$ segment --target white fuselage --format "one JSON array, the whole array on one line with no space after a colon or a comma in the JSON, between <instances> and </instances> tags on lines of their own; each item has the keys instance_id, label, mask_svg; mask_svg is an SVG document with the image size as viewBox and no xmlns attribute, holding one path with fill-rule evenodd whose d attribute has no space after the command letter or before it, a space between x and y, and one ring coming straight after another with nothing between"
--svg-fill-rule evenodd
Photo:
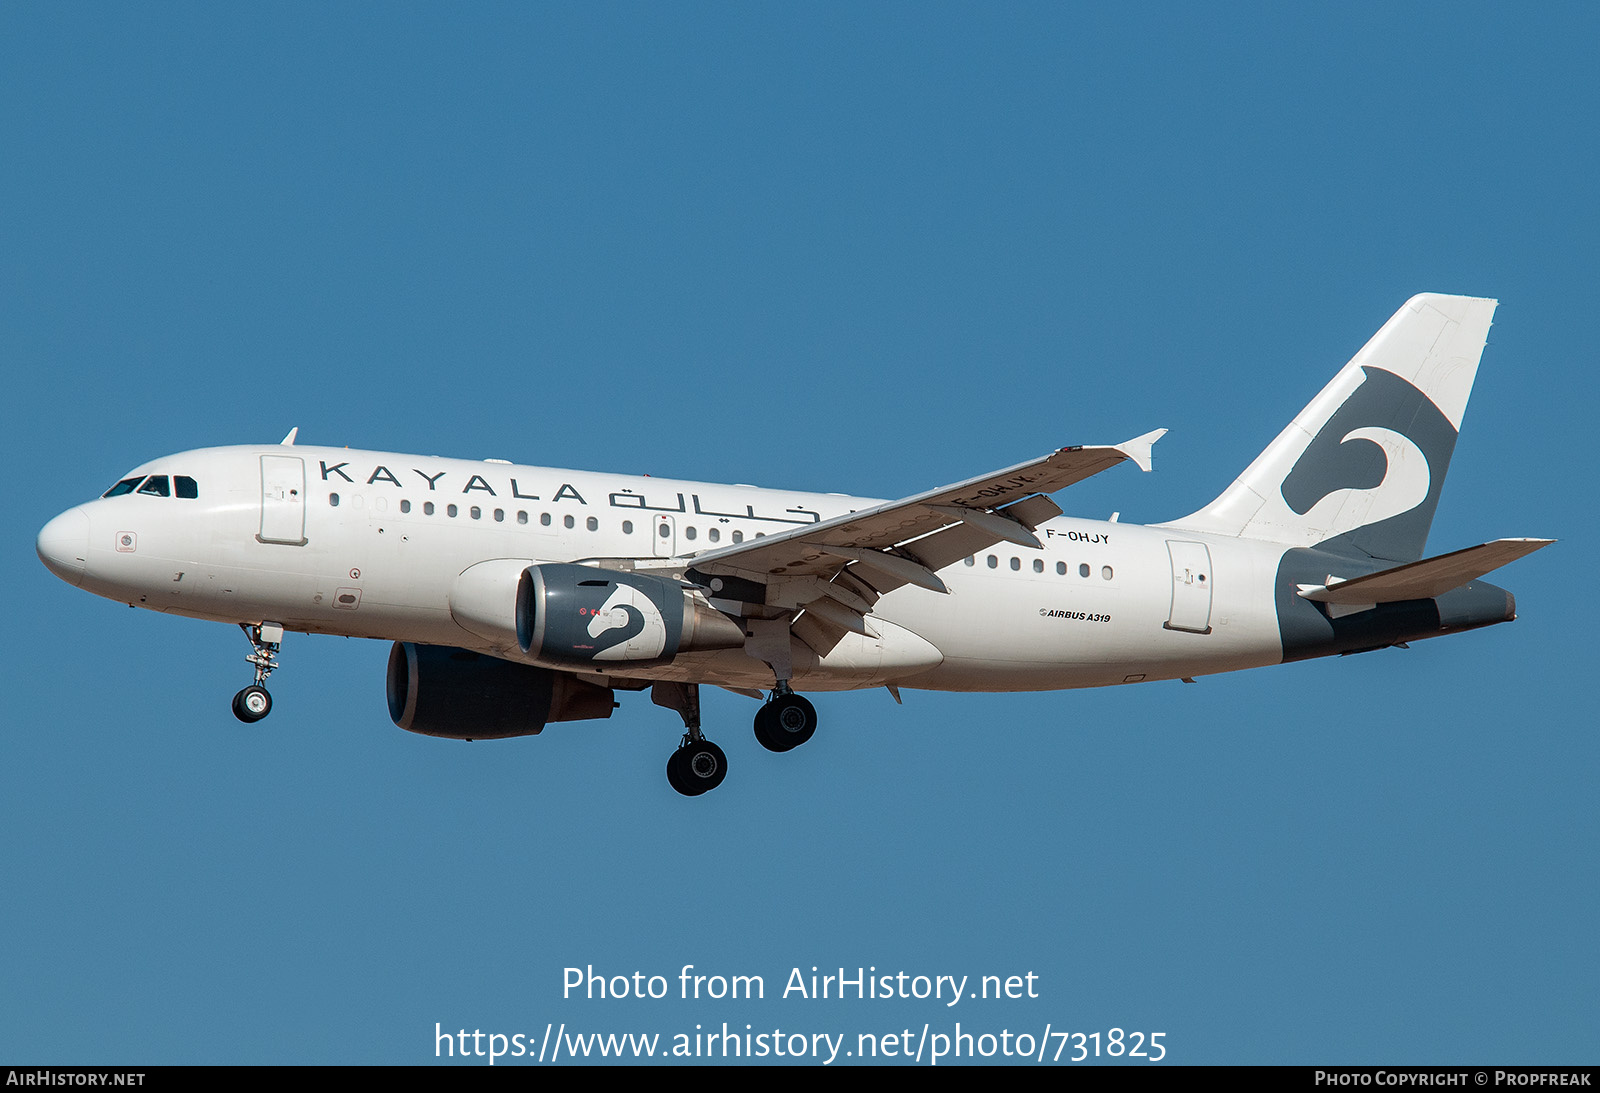
<instances>
[{"instance_id":1,"label":"white fuselage","mask_svg":"<svg viewBox=\"0 0 1600 1093\"><path fill-rule=\"evenodd\" d=\"M696 552L798 527L878 504L872 499L334 448L266 445L206 449L160 458L129 473L193 478L198 497L130 493L89 502L61 515L40 535L42 557L54 542L52 570L88 591L153 610L234 623L274 622L289 630L461 647L512 660L528 660L512 645L460 626L451 604L460 574L485 561L568 562L633 559L640 568L678 564ZM852 636L823 659L796 644L794 686L824 691L882 684L959 691L1043 690L1169 679L1277 663L1283 655L1272 592L1283 546L1224 536L1059 516L1038 527L1042 551L1003 543L941 570L948 596L910 585L890 592L873 608L873 637ZM761 689L773 685L772 669L742 649L683 654L666 666L612 670L619 676Z\"/></svg>"}]
</instances>

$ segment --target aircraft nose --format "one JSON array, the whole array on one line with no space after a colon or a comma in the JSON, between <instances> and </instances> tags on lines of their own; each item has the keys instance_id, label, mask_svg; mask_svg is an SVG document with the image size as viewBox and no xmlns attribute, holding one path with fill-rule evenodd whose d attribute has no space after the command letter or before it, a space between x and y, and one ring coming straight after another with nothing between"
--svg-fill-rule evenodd
<instances>
[{"instance_id":1,"label":"aircraft nose","mask_svg":"<svg viewBox=\"0 0 1600 1093\"><path fill-rule=\"evenodd\" d=\"M50 521L39 532L36 542L36 552L46 567L57 576L75 586L81 583L85 569L89 538L89 518L79 507L67 510Z\"/></svg>"}]
</instances>

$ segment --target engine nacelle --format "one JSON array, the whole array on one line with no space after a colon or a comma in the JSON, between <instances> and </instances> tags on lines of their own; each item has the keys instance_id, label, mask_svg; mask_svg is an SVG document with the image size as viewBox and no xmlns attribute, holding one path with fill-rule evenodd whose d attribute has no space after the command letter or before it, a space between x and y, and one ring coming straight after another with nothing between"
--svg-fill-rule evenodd
<instances>
[{"instance_id":1,"label":"engine nacelle","mask_svg":"<svg viewBox=\"0 0 1600 1093\"><path fill-rule=\"evenodd\" d=\"M534 563L530 560L497 559L477 563L460 574L453 583L449 597L450 614L458 625L489 642L496 649L511 655L517 648L517 592L523 571Z\"/></svg>"},{"instance_id":2,"label":"engine nacelle","mask_svg":"<svg viewBox=\"0 0 1600 1093\"><path fill-rule=\"evenodd\" d=\"M396 642L392 648L385 686L391 718L401 728L424 735L462 739L489 739L538 734L548 722L608 718L615 704L613 691L551 669L513 663L463 649Z\"/></svg>"},{"instance_id":3,"label":"engine nacelle","mask_svg":"<svg viewBox=\"0 0 1600 1093\"><path fill-rule=\"evenodd\" d=\"M529 565L519 580L516 605L517 640L522 651L543 663L591 667L638 667L666 663L679 654L693 651L741 648L746 641L742 627L679 583L649 574L620 572L570 564Z\"/></svg>"}]
</instances>

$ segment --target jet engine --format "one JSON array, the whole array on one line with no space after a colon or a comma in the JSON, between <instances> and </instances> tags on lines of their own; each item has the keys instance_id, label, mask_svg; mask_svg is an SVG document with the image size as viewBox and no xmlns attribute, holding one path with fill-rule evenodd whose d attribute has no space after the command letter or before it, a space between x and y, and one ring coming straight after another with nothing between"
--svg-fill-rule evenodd
<instances>
[{"instance_id":1,"label":"jet engine","mask_svg":"<svg viewBox=\"0 0 1600 1093\"><path fill-rule=\"evenodd\" d=\"M522 651L541 662L561 666L645 666L666 663L682 652L741 648L745 642L744 628L678 582L648 574L619 572L569 564L541 564L529 566L520 576L516 604L517 641Z\"/></svg>"},{"instance_id":2,"label":"jet engine","mask_svg":"<svg viewBox=\"0 0 1600 1093\"><path fill-rule=\"evenodd\" d=\"M463 649L398 642L392 647L385 686L391 718L401 728L424 735L461 739L490 739L536 734L549 722L609 718L614 707L614 691L550 669L518 664Z\"/></svg>"}]
</instances>

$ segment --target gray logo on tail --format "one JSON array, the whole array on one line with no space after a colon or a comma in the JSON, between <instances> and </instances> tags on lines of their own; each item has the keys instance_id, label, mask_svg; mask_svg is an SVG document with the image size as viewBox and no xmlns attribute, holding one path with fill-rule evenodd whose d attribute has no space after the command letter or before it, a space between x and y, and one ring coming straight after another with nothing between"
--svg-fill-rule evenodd
<instances>
[{"instance_id":1,"label":"gray logo on tail","mask_svg":"<svg viewBox=\"0 0 1600 1093\"><path fill-rule=\"evenodd\" d=\"M1428 600L1381 604L1372 609L1338 619L1295 593L1300 584L1322 584L1331 574L1347 579L1421 558L1458 433L1432 400L1407 381L1379 368L1363 368L1363 382L1329 418L1282 481L1281 492L1286 505L1302 517L1320 504L1341 505L1340 491L1370 491L1373 520L1307 548L1287 550L1280 563L1275 596L1285 661L1380 646L1437 631L1440 624L1439 606ZM1381 441L1422 460L1412 458L1406 466L1394 466Z\"/></svg>"},{"instance_id":2,"label":"gray logo on tail","mask_svg":"<svg viewBox=\"0 0 1600 1093\"><path fill-rule=\"evenodd\" d=\"M1429 398L1407 381L1385 370L1363 367L1363 381L1324 424L1280 484L1283 501L1301 517L1341 490L1374 492L1372 521L1319 544L1324 550L1353 550L1392 561L1409 561L1421 558L1458 432ZM1393 466L1380 440L1400 441L1419 452L1426 465Z\"/></svg>"}]
</instances>

